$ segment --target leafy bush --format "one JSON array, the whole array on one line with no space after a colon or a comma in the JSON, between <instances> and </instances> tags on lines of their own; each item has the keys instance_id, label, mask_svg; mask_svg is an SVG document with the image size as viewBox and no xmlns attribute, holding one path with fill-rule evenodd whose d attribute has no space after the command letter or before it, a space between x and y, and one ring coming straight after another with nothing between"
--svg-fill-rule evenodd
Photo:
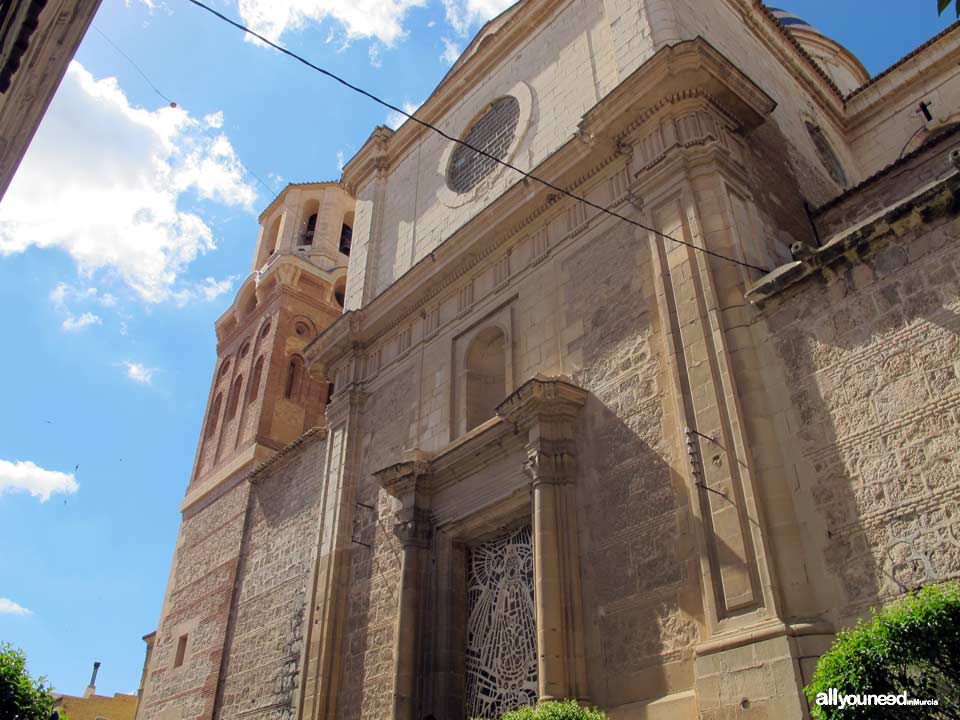
<instances>
[{"instance_id":1,"label":"leafy bush","mask_svg":"<svg viewBox=\"0 0 960 720\"><path fill-rule=\"evenodd\" d=\"M26 658L23 651L3 642L0 646L0 717L4 720L48 720L53 712L54 700L51 694L52 687L45 684L45 678L41 677L34 681L30 676L26 667Z\"/></svg>"},{"instance_id":2,"label":"leafy bush","mask_svg":"<svg viewBox=\"0 0 960 720\"><path fill-rule=\"evenodd\" d=\"M927 587L896 602L878 612L868 621L860 620L853 629L840 632L830 650L820 658L811 684L805 689L815 720L845 720L886 718L936 720L960 717L960 582ZM839 705L817 705L817 696L829 692L833 687L839 695L905 695L910 699L938 699L939 706L902 705L884 706L848 705L841 709Z\"/></svg>"},{"instance_id":3,"label":"leafy bush","mask_svg":"<svg viewBox=\"0 0 960 720\"><path fill-rule=\"evenodd\" d=\"M595 708L583 708L574 700L544 702L533 706L529 706L510 712L503 716L502 720L605 720L605 714Z\"/></svg>"}]
</instances>

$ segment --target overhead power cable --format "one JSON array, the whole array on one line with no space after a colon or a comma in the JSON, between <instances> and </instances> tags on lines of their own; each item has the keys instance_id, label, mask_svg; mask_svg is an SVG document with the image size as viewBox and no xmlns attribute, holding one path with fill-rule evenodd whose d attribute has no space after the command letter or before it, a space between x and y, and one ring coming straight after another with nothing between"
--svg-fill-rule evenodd
<instances>
[{"instance_id":1,"label":"overhead power cable","mask_svg":"<svg viewBox=\"0 0 960 720\"><path fill-rule=\"evenodd\" d=\"M296 53L272 41L246 26L237 22L199 0L187 0L221 20L332 80L390 110L436 133L447 140L465 147L475 153L511 170L560 194L627 223L647 231L659 237L728 262L762 272L769 273L768 269L729 257L686 241L678 239L596 203L522 169L485 151L461 139L453 137L441 129L392 104L376 95L315 64Z\"/></svg>"},{"instance_id":2,"label":"overhead power cable","mask_svg":"<svg viewBox=\"0 0 960 720\"><path fill-rule=\"evenodd\" d=\"M137 63L102 31L95 24L90 27L97 32L113 49L129 62L129 63L141 76L157 95L167 102L171 108L178 108L177 103L161 92ZM237 163L263 186L269 194L275 195L277 191L263 180L254 172L237 158L236 159ZM205 134L214 139L208 128L201 128Z\"/></svg>"}]
</instances>

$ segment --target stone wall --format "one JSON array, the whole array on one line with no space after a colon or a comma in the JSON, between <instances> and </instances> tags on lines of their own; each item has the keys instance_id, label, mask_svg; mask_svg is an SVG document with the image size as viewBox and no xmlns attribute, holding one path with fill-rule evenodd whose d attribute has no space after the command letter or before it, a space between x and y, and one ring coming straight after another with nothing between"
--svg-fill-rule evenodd
<instances>
[{"instance_id":1,"label":"stone wall","mask_svg":"<svg viewBox=\"0 0 960 720\"><path fill-rule=\"evenodd\" d=\"M695 553L689 537L688 494L670 463L675 462L676 430L666 421L665 405L670 405L663 344L653 287L649 248L628 225L607 221L580 237L561 262L562 326L579 330L564 334L572 380L592 394L584 413L583 455L578 483L583 577L588 628L591 698L605 708L668 695L692 675L691 657L699 633L695 618L700 604Z\"/></svg>"},{"instance_id":2,"label":"stone wall","mask_svg":"<svg viewBox=\"0 0 960 720\"><path fill-rule=\"evenodd\" d=\"M237 484L202 507L185 516L182 522L162 616L152 657L143 700L138 711L139 720L187 720L212 717L221 663L240 555L249 490L247 483ZM182 665L175 667L178 645L182 636L187 638Z\"/></svg>"},{"instance_id":3,"label":"stone wall","mask_svg":"<svg viewBox=\"0 0 960 720\"><path fill-rule=\"evenodd\" d=\"M805 518L805 537L815 565L822 570L827 614L837 623L848 624L874 606L924 584L960 576L960 487L960 338L960 252L956 240L960 233L957 211L958 184L955 179L856 232L856 246L827 269L815 273L764 306L764 317L774 336L777 361L784 368L785 380L777 386L767 373L770 393L782 393L788 407L780 421L791 431L797 466L796 504Z\"/></svg>"},{"instance_id":4,"label":"stone wall","mask_svg":"<svg viewBox=\"0 0 960 720\"><path fill-rule=\"evenodd\" d=\"M411 378L412 369L409 362L394 370L389 382L372 391L364 404L360 445L361 461L355 507L351 508L353 519L344 639L342 683L339 695L337 717L346 720L373 717L389 717L393 700L394 637L398 608L400 547L392 532L395 503L380 488L373 476L374 472L398 461L404 448L408 446L408 431L414 407L414 385Z\"/></svg>"},{"instance_id":5,"label":"stone wall","mask_svg":"<svg viewBox=\"0 0 960 720\"><path fill-rule=\"evenodd\" d=\"M238 717L288 720L292 718L299 686L304 616L309 600L307 593L320 506L321 487L318 479L325 455L326 444L319 433L310 438L276 463L256 475L251 486L249 512L236 588L236 597L221 685L218 718Z\"/></svg>"}]
</instances>

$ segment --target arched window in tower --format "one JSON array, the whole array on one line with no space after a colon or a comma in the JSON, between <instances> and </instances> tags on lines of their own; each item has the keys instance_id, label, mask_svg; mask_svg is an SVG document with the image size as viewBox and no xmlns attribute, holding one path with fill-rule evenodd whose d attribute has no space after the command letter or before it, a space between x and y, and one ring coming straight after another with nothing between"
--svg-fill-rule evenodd
<instances>
[{"instance_id":1,"label":"arched window in tower","mask_svg":"<svg viewBox=\"0 0 960 720\"><path fill-rule=\"evenodd\" d=\"M218 393L215 398L213 405L208 416L205 434L205 439L211 438L214 434L216 430L222 402L222 393Z\"/></svg>"},{"instance_id":2,"label":"arched window in tower","mask_svg":"<svg viewBox=\"0 0 960 720\"><path fill-rule=\"evenodd\" d=\"M346 278L342 277L336 281L334 287L334 298L338 305L343 309L345 302L345 294Z\"/></svg>"},{"instance_id":3,"label":"arched window in tower","mask_svg":"<svg viewBox=\"0 0 960 720\"><path fill-rule=\"evenodd\" d=\"M488 327L479 333L474 339L467 350L465 361L466 382L465 393L466 431L471 430L496 415L496 407L506 396L506 339L504 334L498 327Z\"/></svg>"},{"instance_id":4,"label":"arched window in tower","mask_svg":"<svg viewBox=\"0 0 960 720\"><path fill-rule=\"evenodd\" d=\"M239 403L240 396L241 392L243 375L241 374L235 378L228 398L228 402L224 421L226 422L231 420L235 417Z\"/></svg>"},{"instance_id":5,"label":"arched window in tower","mask_svg":"<svg viewBox=\"0 0 960 720\"><path fill-rule=\"evenodd\" d=\"M808 121L804 123L816 149L820 162L837 184L842 187L847 187L848 183L848 179L838 158L833 148L820 127Z\"/></svg>"},{"instance_id":6,"label":"arched window in tower","mask_svg":"<svg viewBox=\"0 0 960 720\"><path fill-rule=\"evenodd\" d=\"M352 227L354 219L354 213L350 212L344 217L341 229L339 244L339 252L347 256L350 255L352 240Z\"/></svg>"},{"instance_id":7,"label":"arched window in tower","mask_svg":"<svg viewBox=\"0 0 960 720\"><path fill-rule=\"evenodd\" d=\"M304 365L303 359L300 356L296 355L291 358L288 367L284 393L284 398L296 401L299 397L302 382Z\"/></svg>"},{"instance_id":8,"label":"arched window in tower","mask_svg":"<svg viewBox=\"0 0 960 720\"><path fill-rule=\"evenodd\" d=\"M313 213L308 218L305 229L299 241L299 246L309 246L313 244L317 221L317 213Z\"/></svg>"},{"instance_id":9,"label":"arched window in tower","mask_svg":"<svg viewBox=\"0 0 960 720\"><path fill-rule=\"evenodd\" d=\"M263 268L275 254L278 248L281 217L278 215L268 227L269 229L262 235L262 242L259 249L256 262L255 269L259 270Z\"/></svg>"},{"instance_id":10,"label":"arched window in tower","mask_svg":"<svg viewBox=\"0 0 960 720\"><path fill-rule=\"evenodd\" d=\"M319 201L315 199L310 199L302 206L301 218L302 218L297 242L298 246L308 246L313 245L318 219L320 207Z\"/></svg>"},{"instance_id":11,"label":"arched window in tower","mask_svg":"<svg viewBox=\"0 0 960 720\"><path fill-rule=\"evenodd\" d=\"M248 385L247 402L249 404L257 399L262 376L264 360L264 356L262 354L257 360L254 366L250 381Z\"/></svg>"},{"instance_id":12,"label":"arched window in tower","mask_svg":"<svg viewBox=\"0 0 960 720\"><path fill-rule=\"evenodd\" d=\"M266 247L269 248L269 256L272 256L277 251L278 247L281 218L277 217L271 225L269 233L267 238Z\"/></svg>"}]
</instances>

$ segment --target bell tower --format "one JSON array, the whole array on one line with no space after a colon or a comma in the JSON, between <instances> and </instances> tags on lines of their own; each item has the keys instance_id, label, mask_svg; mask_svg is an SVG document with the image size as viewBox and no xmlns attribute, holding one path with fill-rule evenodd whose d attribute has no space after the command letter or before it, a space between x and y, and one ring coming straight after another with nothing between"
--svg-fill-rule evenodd
<instances>
[{"instance_id":1,"label":"bell tower","mask_svg":"<svg viewBox=\"0 0 960 720\"><path fill-rule=\"evenodd\" d=\"M260 216L260 230L252 270L238 291L234 304L216 321L218 357L188 495L202 495L218 486L222 480L253 462L260 461L320 423L328 395L328 387L309 377L302 353L303 348L343 312L343 298L352 231L354 200L338 182L288 185Z\"/></svg>"}]
</instances>

